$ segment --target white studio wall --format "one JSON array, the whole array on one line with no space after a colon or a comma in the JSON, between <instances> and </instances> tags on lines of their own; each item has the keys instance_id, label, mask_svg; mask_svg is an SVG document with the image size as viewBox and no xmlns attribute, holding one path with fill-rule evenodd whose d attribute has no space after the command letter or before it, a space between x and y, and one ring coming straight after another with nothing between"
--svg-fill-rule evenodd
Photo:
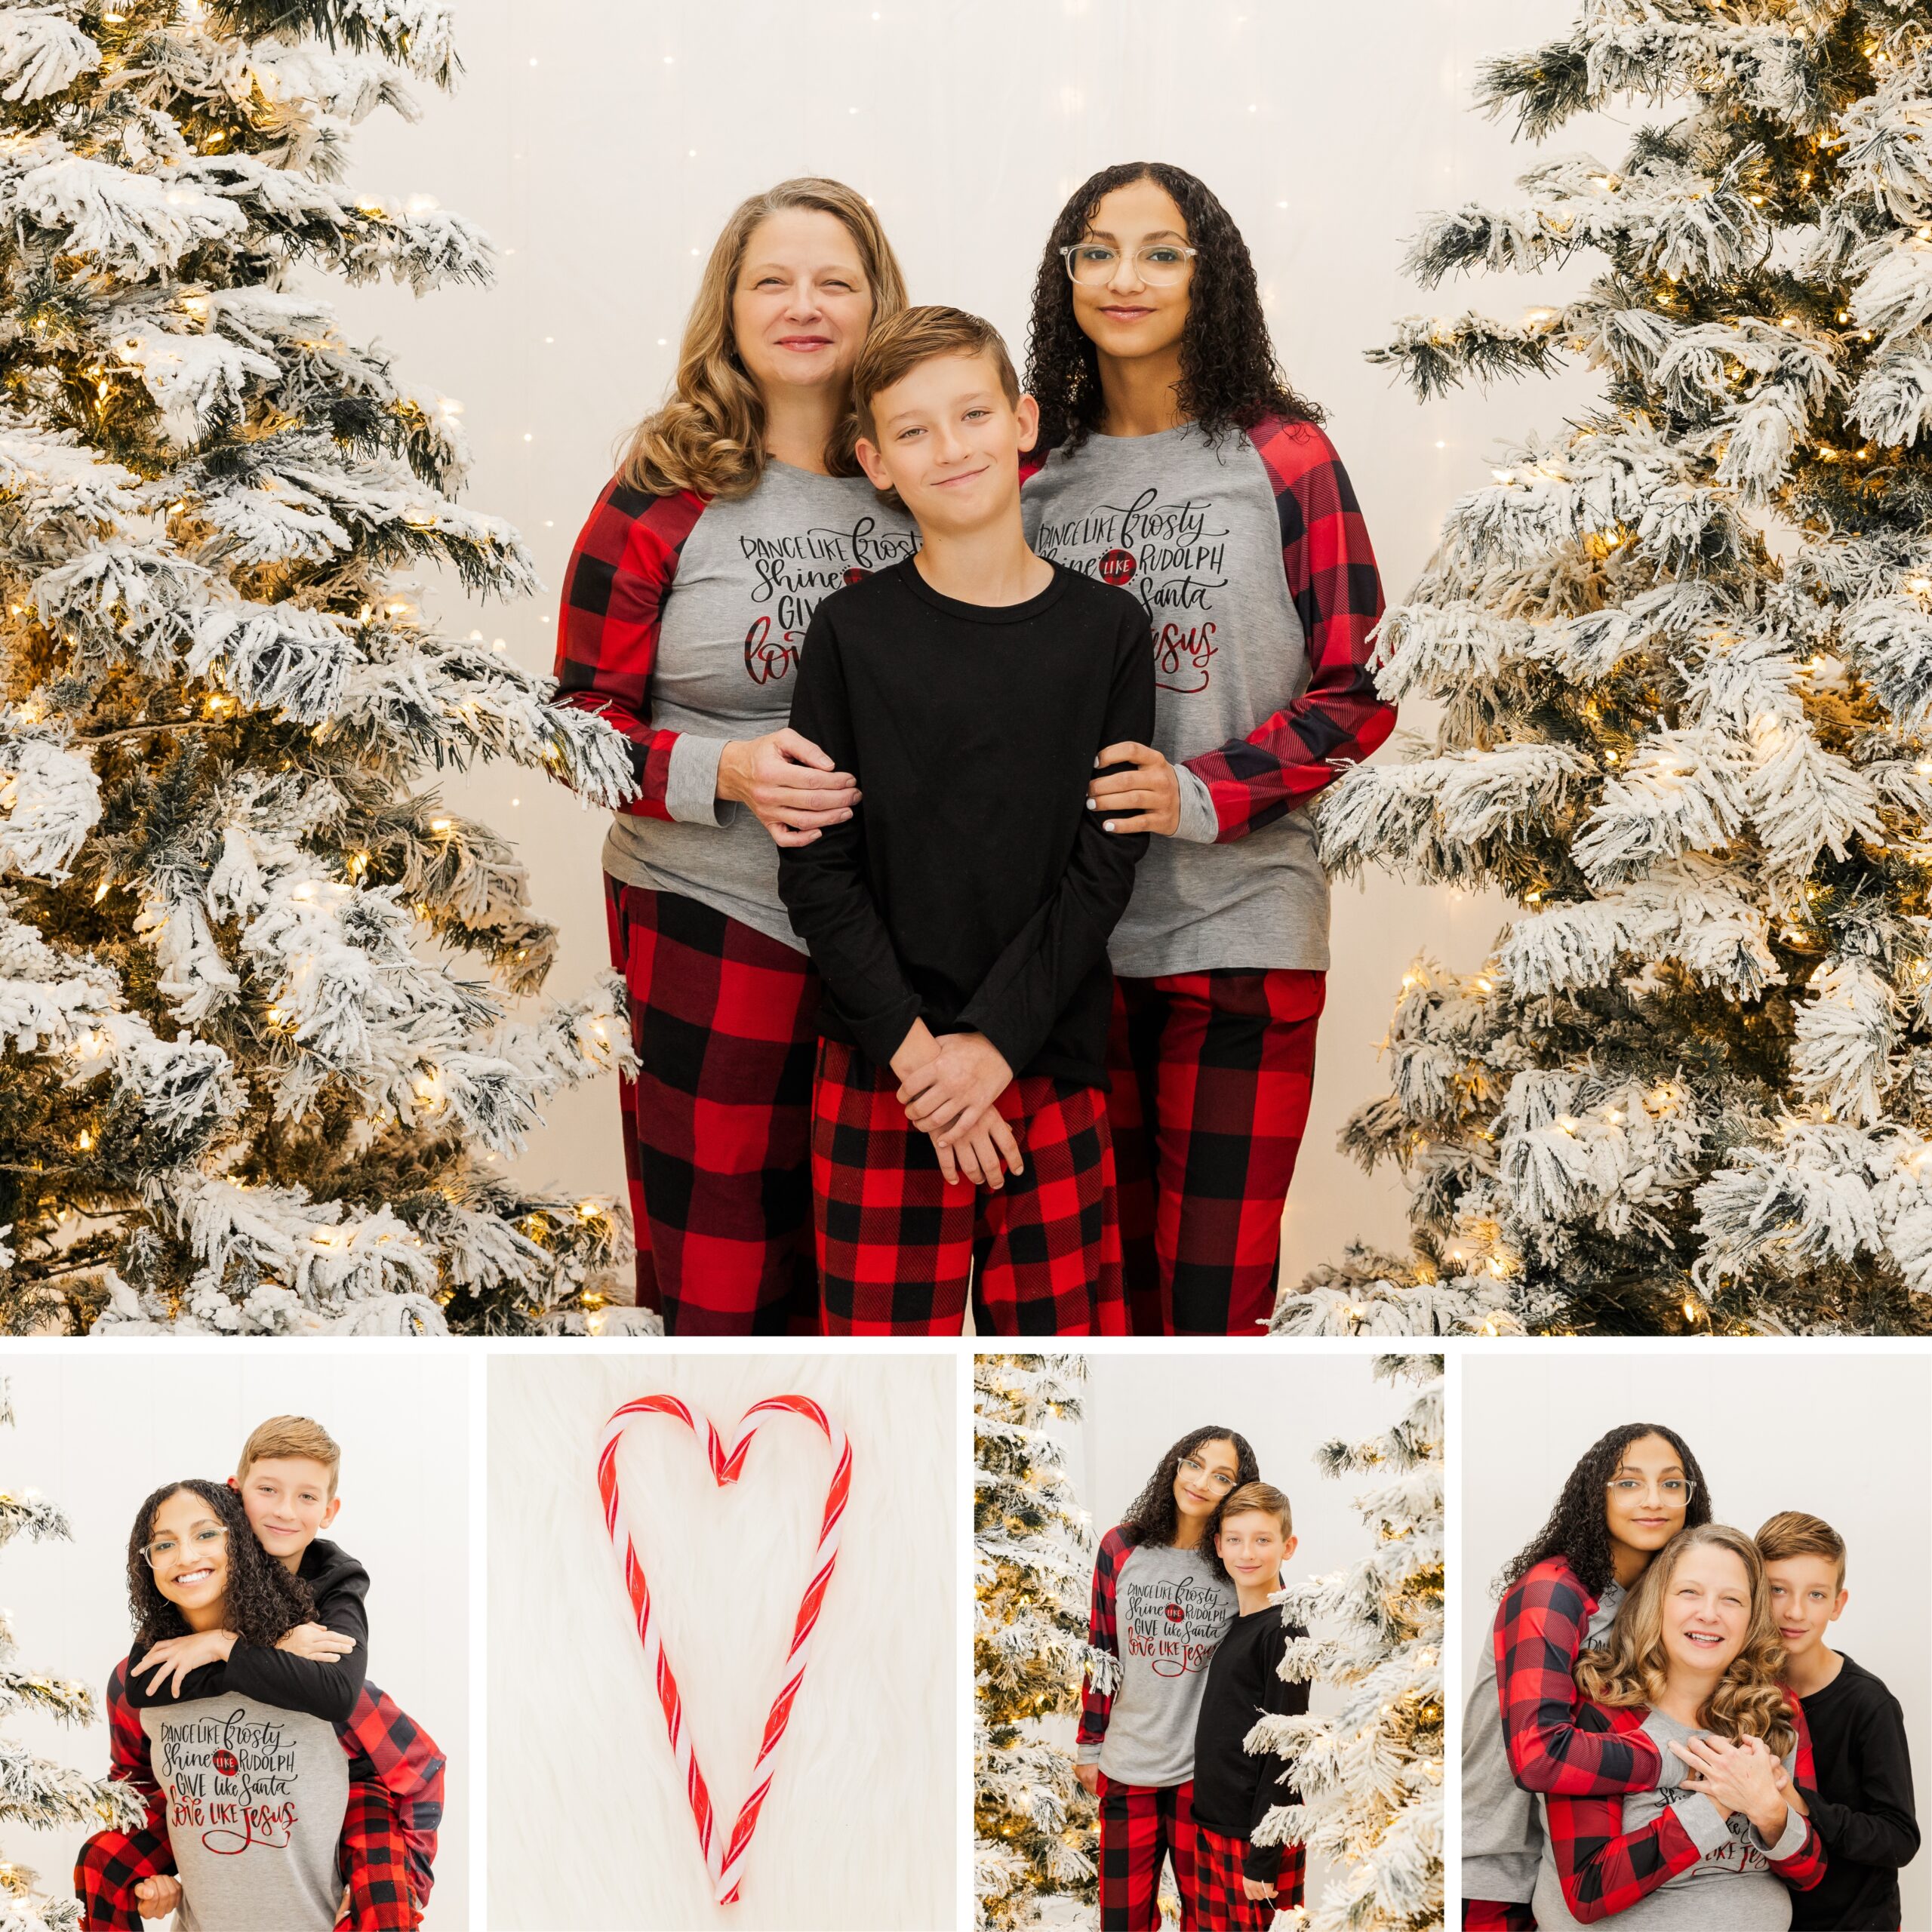
<instances>
[{"instance_id":1,"label":"white studio wall","mask_svg":"<svg viewBox=\"0 0 1932 1932\"><path fill-rule=\"evenodd\" d=\"M936 1355L794 1355L500 1356L491 1362L491 1921L504 1932L697 1932L711 1926L743 1932L921 1932L953 1923L959 1780L955 1681L963 1632L958 1598L957 1362ZM704 1411L728 1440L752 1403L790 1392L819 1401L849 1436L854 1472L836 1566L734 1906L714 1904L691 1811L600 1510L595 1467L605 1423L621 1402L665 1392ZM654 1417L630 1428L617 1457L626 1521L646 1573L692 1741L726 1832L745 1793L816 1546L830 1466L823 1438L790 1417L761 1426L735 1485L715 1485L700 1444L678 1423Z\"/></svg>"},{"instance_id":2,"label":"white studio wall","mask_svg":"<svg viewBox=\"0 0 1932 1932\"><path fill-rule=\"evenodd\" d=\"M1254 1450L1263 1478L1287 1493L1300 1545L1287 1571L1294 1580L1340 1570L1371 1553L1371 1537L1349 1504L1370 1483L1361 1477L1327 1478L1313 1463L1317 1447L1331 1438L1360 1442L1389 1427L1413 1399L1413 1386L1375 1380L1367 1355L1287 1355L1269 1350L1266 1358L1190 1352L1158 1360L1124 1354L1092 1355L1072 1469L1097 1538L1123 1516L1174 1441L1198 1426L1225 1426L1245 1436ZM1306 1894L1311 1906L1321 1898L1330 1870L1324 1860L1309 1858ZM1312 1687L1311 1709L1318 1714L1339 1707L1340 1694L1320 1684Z\"/></svg>"},{"instance_id":3,"label":"white studio wall","mask_svg":"<svg viewBox=\"0 0 1932 1932\"><path fill-rule=\"evenodd\" d=\"M358 185L397 197L425 193L482 223L503 251L497 287L415 302L393 289L358 291L340 304L351 331L382 338L411 378L462 401L477 459L469 501L514 521L534 547L547 592L518 608L477 608L468 620L531 667L552 664L556 603L571 540L611 469L614 442L663 392L701 260L727 212L745 193L801 172L841 176L875 198L918 300L948 300L988 314L1020 349L1036 254L1060 202L1094 168L1139 153L1197 171L1232 208L1257 258L1278 349L1297 385L1322 402L1361 498L1392 600L1414 579L1454 496L1481 481L1499 445L1584 405L1584 379L1419 407L1361 357L1406 312L1551 301L1550 283L1424 294L1401 275L1402 243L1424 210L1502 189L1533 158L1469 106L1478 60L1544 36L1570 14L1567 0L1377 0L1348 8L1210 0L988 0L971 9L848 0L809 10L740 0L694 11L622 0L462 0L457 17L466 78L412 126L380 115L358 133L352 168ZM1383 878L1336 894L1332 966L1312 1112L1287 1218L1283 1275L1289 1283L1356 1238L1399 1247L1402 1192L1392 1175L1364 1176L1335 1149L1347 1113L1386 1087L1375 1054L1405 967L1423 949L1464 971L1479 962L1502 920L1495 899L1413 888ZM451 783L450 795L521 843L542 912L563 929L553 991L575 990L608 959L598 856L604 820L527 777L494 774ZM560 1097L525 1158L529 1174L623 1194L613 1086ZM1620 158L1629 129L1611 127L1596 145Z\"/></svg>"},{"instance_id":4,"label":"white studio wall","mask_svg":"<svg viewBox=\"0 0 1932 1932\"><path fill-rule=\"evenodd\" d=\"M468 1367L451 1359L355 1356L311 1348L213 1355L171 1349L164 1357L0 1353L0 1376L9 1379L17 1426L0 1429L0 1487L38 1490L69 1518L71 1542L14 1540L0 1555L0 1599L10 1607L23 1664L91 1683L98 1696L131 1642L125 1567L129 1531L139 1505L159 1484L186 1475L225 1479L254 1426L277 1414L304 1414L322 1423L342 1447L341 1509L328 1534L362 1561L371 1574L369 1678L423 1726L447 1755L446 1804L425 1932L450 1932L469 1924ZM10 1719L9 1734L22 1746L92 1776L105 1774L110 1749L104 1723L75 1732L26 1712ZM8 1854L38 1871L48 1897L66 1897L83 1831L8 1835Z\"/></svg>"},{"instance_id":5,"label":"white studio wall","mask_svg":"<svg viewBox=\"0 0 1932 1932\"><path fill-rule=\"evenodd\" d=\"M1928 1601L1932 1601L1932 1558L1924 1529L1932 1506L1932 1453L1926 1426L1932 1362L1863 1355L1607 1354L1571 1348L1543 1355L1471 1353L1463 1358L1460 1462L1462 1667L1466 1674L1489 1639L1497 1574L1546 1521L1567 1474L1586 1449L1608 1429L1636 1420L1663 1424L1684 1438L1703 1469L1715 1518L1751 1533L1778 1510L1801 1509L1828 1520L1847 1543L1849 1605L1827 1639L1884 1679L1904 1709L1921 1826L1932 1820L1932 1682L1928 1682ZM1932 1925L1932 1852L1924 1851L1900 1875L1906 1925Z\"/></svg>"}]
</instances>

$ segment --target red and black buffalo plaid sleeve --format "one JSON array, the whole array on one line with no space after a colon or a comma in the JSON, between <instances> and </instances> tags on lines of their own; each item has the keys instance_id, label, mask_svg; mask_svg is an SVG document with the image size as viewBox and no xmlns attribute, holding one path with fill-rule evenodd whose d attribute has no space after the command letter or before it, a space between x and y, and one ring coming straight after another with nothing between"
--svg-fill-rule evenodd
<instances>
[{"instance_id":1,"label":"red and black buffalo plaid sleeve","mask_svg":"<svg viewBox=\"0 0 1932 1932\"><path fill-rule=\"evenodd\" d=\"M668 820L666 790L675 732L653 728L649 686L658 648L663 602L674 582L681 550L702 513L706 500L693 491L654 497L614 479L601 495L577 541L565 577L558 638L558 701L601 714L629 741L638 795L622 809L634 814Z\"/></svg>"},{"instance_id":2,"label":"red and black buffalo plaid sleeve","mask_svg":"<svg viewBox=\"0 0 1932 1932\"><path fill-rule=\"evenodd\" d=\"M355 1776L350 1783L340 1844L340 1865L349 1896L343 1925L346 1932L411 1932L420 1923L421 1911L411 1883L408 1844L398 1816L395 1799L379 1781Z\"/></svg>"},{"instance_id":3,"label":"red and black buffalo plaid sleeve","mask_svg":"<svg viewBox=\"0 0 1932 1932\"><path fill-rule=\"evenodd\" d=\"M1528 1903L1465 1900L1462 1903L1461 1932L1538 1932L1534 1910Z\"/></svg>"},{"instance_id":4,"label":"red and black buffalo plaid sleeve","mask_svg":"<svg viewBox=\"0 0 1932 1932\"><path fill-rule=\"evenodd\" d=\"M409 1887L418 1909L426 1905L432 1883L438 1833L443 1811L445 1760L433 1740L383 1693L366 1684L355 1711L339 1730L349 1757L352 1781L380 1786L387 1792L405 1848ZM371 1925L413 1925L411 1918L371 1921ZM373 1826L377 1823L365 1810L363 1820Z\"/></svg>"},{"instance_id":5,"label":"red and black buffalo plaid sleeve","mask_svg":"<svg viewBox=\"0 0 1932 1932\"><path fill-rule=\"evenodd\" d=\"M1656 1745L1643 1735L1580 1730L1572 1719L1579 1699L1572 1675L1595 1604L1565 1561L1552 1558L1533 1567L1503 1598L1493 1629L1498 1691L1506 1749L1515 1780L1524 1789L1566 1796L1611 1795L1656 1786L1663 1766Z\"/></svg>"},{"instance_id":6,"label":"red and black buffalo plaid sleeve","mask_svg":"<svg viewBox=\"0 0 1932 1932\"><path fill-rule=\"evenodd\" d=\"M1133 1546L1118 1525L1103 1537L1097 1558L1091 1592L1089 1640L1093 1648L1115 1658L1118 1669L1118 1650L1115 1608L1116 1582L1120 1566ZM1104 1690L1097 1686L1091 1665L1082 1681L1082 1708L1077 1737L1077 1749L1097 1748L1105 1736L1114 1694L1111 1686Z\"/></svg>"},{"instance_id":7,"label":"red and black buffalo plaid sleeve","mask_svg":"<svg viewBox=\"0 0 1932 1932\"><path fill-rule=\"evenodd\" d=\"M1623 1794L1605 1793L1585 1796L1550 1795L1546 1805L1549 1842L1566 1903L1577 1920L1591 1924L1627 1910L1673 1877L1699 1863L1703 1854L1673 1810L1666 1808L1644 1826L1628 1834L1622 1829ZM1642 1714L1632 1710L1611 1710L1586 1702L1576 1712L1576 1728L1607 1741L1629 1739L1641 1727Z\"/></svg>"},{"instance_id":8,"label":"red and black buffalo plaid sleeve","mask_svg":"<svg viewBox=\"0 0 1932 1932\"><path fill-rule=\"evenodd\" d=\"M1371 634L1384 608L1378 570L1352 486L1328 438L1313 423L1269 417L1247 432L1274 488L1287 586L1306 639L1312 678L1304 693L1242 738L1186 761L1208 787L1218 820L1217 843L1234 841L1283 817L1329 783L1340 768L1365 758L1388 737L1395 721L1395 708L1378 697L1369 667Z\"/></svg>"},{"instance_id":9,"label":"red and black buffalo plaid sleeve","mask_svg":"<svg viewBox=\"0 0 1932 1932\"><path fill-rule=\"evenodd\" d=\"M1807 1817L1804 1841L1789 1858L1771 1860L1773 1869L1797 1890L1808 1890L1820 1883L1828 1864L1823 1843L1815 1824ZM1792 1775L1793 1785L1801 1790L1816 1790L1817 1783L1812 1745L1800 1700L1786 1686L1785 1692L1790 1719L1798 1733Z\"/></svg>"},{"instance_id":10,"label":"red and black buffalo plaid sleeve","mask_svg":"<svg viewBox=\"0 0 1932 1932\"><path fill-rule=\"evenodd\" d=\"M105 1701L110 1737L110 1777L134 1789L148 1806L144 1825L130 1833L112 1830L94 1835L84 1843L75 1870L75 1893L82 1906L82 1924L88 1932L137 1932L143 1923L134 1903L134 1889L143 1878L174 1874L175 1866L166 1826L166 1802L152 1772L149 1740L128 1692L128 1663L124 1660L110 1678Z\"/></svg>"}]
</instances>

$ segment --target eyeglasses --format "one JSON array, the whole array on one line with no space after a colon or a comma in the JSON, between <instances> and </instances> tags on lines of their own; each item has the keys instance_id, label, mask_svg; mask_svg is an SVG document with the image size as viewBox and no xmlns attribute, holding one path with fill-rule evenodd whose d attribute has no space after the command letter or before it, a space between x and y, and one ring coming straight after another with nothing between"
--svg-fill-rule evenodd
<instances>
[{"instance_id":1,"label":"eyeglasses","mask_svg":"<svg viewBox=\"0 0 1932 1932\"><path fill-rule=\"evenodd\" d=\"M1138 279L1149 286L1172 286L1186 279L1198 251L1191 246L1170 242L1146 245L1135 252L1133 259ZM1090 242L1062 247L1060 251L1072 281L1088 286L1103 286L1115 278L1123 251L1108 244Z\"/></svg>"},{"instance_id":2,"label":"eyeglasses","mask_svg":"<svg viewBox=\"0 0 1932 1932\"><path fill-rule=\"evenodd\" d=\"M1220 1471L1210 1470L1201 1463L1191 1456L1183 1456L1179 1460L1178 1468L1194 1480L1204 1480L1223 1492L1230 1491L1237 1485L1238 1478Z\"/></svg>"},{"instance_id":3,"label":"eyeglasses","mask_svg":"<svg viewBox=\"0 0 1932 1932\"><path fill-rule=\"evenodd\" d=\"M1665 1503L1675 1506L1687 1505L1697 1485L1692 1481L1680 1478L1668 1478L1657 1485ZM1649 1494L1652 1486L1647 1480L1632 1478L1613 1478L1607 1485L1609 1492L1625 1501L1633 1501Z\"/></svg>"},{"instance_id":4,"label":"eyeglasses","mask_svg":"<svg viewBox=\"0 0 1932 1932\"><path fill-rule=\"evenodd\" d=\"M224 1526L206 1525L191 1531L186 1540L190 1555L212 1555L217 1549L226 1544L229 1532ZM170 1536L157 1537L144 1546L140 1553L151 1569L156 1570L174 1558L183 1549L182 1540Z\"/></svg>"}]
</instances>

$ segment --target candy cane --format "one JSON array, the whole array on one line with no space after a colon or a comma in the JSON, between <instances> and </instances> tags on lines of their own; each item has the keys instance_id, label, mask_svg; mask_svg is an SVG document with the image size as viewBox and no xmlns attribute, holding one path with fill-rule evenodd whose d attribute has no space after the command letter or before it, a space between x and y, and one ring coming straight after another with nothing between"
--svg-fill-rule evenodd
<instances>
[{"instance_id":1,"label":"candy cane","mask_svg":"<svg viewBox=\"0 0 1932 1932\"><path fill-rule=\"evenodd\" d=\"M737 1437L728 1449L714 1424L675 1395L657 1395L633 1399L619 1407L608 1423L598 1454L597 1477L607 1531L620 1558L623 1581L676 1761L684 1778L702 1851L720 1905L737 1903L743 1862L774 1775L771 1764L803 1680L809 1644L835 1564L840 1526L849 1496L853 1458L844 1432L815 1401L795 1395L772 1396L754 1404L741 1419ZM616 1461L618 1445L632 1419L652 1414L670 1417L698 1435L701 1421L712 1475L720 1487L737 1481L760 1416L774 1413L793 1413L821 1430L832 1452L832 1469L812 1573L801 1597L781 1685L767 1718L749 1790L721 1853L709 1788L685 1727L681 1694L659 1632L647 1580L632 1540L623 1527Z\"/></svg>"}]
</instances>

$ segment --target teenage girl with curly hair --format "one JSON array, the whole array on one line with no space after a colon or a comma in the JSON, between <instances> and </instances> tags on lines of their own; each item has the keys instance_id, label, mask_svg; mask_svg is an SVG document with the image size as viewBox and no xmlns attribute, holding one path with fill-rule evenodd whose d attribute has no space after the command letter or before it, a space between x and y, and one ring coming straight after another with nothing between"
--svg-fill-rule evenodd
<instances>
[{"instance_id":1,"label":"teenage girl with curly hair","mask_svg":"<svg viewBox=\"0 0 1932 1932\"><path fill-rule=\"evenodd\" d=\"M1093 1581L1089 1641L1100 1658L1086 1675L1077 1749L1080 1782L1099 1798L1100 1924L1103 1932L1156 1932L1161 1863L1171 1858L1186 1932L1197 1924L1196 1832L1192 1814L1194 1741L1201 1697L1213 1652L1237 1614L1237 1592L1215 1551L1212 1530L1223 1501L1243 1484L1260 1480L1252 1447L1235 1431L1213 1424L1192 1429L1171 1446L1123 1518L1101 1541Z\"/></svg>"},{"instance_id":2,"label":"teenage girl with curly hair","mask_svg":"<svg viewBox=\"0 0 1932 1932\"><path fill-rule=\"evenodd\" d=\"M1792 1917L1789 1887L1808 1890L1823 1876L1825 1854L1794 1786L1816 1783L1801 1706L1782 1678L1786 1659L1759 1550L1743 1531L1709 1523L1681 1531L1659 1555L1627 1596L1603 1645L1583 1655L1574 1675L1586 1700L1576 1713L1579 1731L1601 1738L1644 1739L1664 1757L1663 1786L1614 1795L1549 1796L1547 1841L1533 1904L1544 1932L1610 1918L1645 1932L1785 1932Z\"/></svg>"},{"instance_id":3,"label":"teenage girl with curly hair","mask_svg":"<svg viewBox=\"0 0 1932 1932\"><path fill-rule=\"evenodd\" d=\"M1657 1424L1636 1422L1610 1430L1591 1446L1567 1475L1547 1522L1505 1569L1491 1644L1467 1700L1462 1762L1463 1855L1461 1881L1463 1932L1534 1932L1532 1906L1545 1837L1535 1793L1610 1795L1657 1785L1666 1773L1661 1754L1646 1737L1599 1735L1577 1727L1573 1671L1581 1654L1607 1633L1628 1592L1672 1536L1710 1520L1710 1500L1695 1455L1675 1432Z\"/></svg>"},{"instance_id":4,"label":"teenage girl with curly hair","mask_svg":"<svg viewBox=\"0 0 1932 1932\"><path fill-rule=\"evenodd\" d=\"M1366 756L1389 735L1394 711L1377 697L1367 665L1382 598L1374 559L1352 488L1313 405L1289 386L1275 359L1249 250L1229 211L1197 178L1164 163L1134 162L1103 169L1075 191L1048 236L1034 294L1027 384L1041 408L1041 462L1025 488L1028 535L1039 554L1137 593L1152 619L1159 700L1153 743L1108 746L1100 763L1128 768L1093 781L1089 801L1111 832L1154 836L1109 950L1119 984L1109 1065L1124 1257L1137 1333L1259 1333L1273 1305L1282 1215L1307 1113L1327 959L1328 886L1305 806L1342 767Z\"/></svg>"}]
</instances>

